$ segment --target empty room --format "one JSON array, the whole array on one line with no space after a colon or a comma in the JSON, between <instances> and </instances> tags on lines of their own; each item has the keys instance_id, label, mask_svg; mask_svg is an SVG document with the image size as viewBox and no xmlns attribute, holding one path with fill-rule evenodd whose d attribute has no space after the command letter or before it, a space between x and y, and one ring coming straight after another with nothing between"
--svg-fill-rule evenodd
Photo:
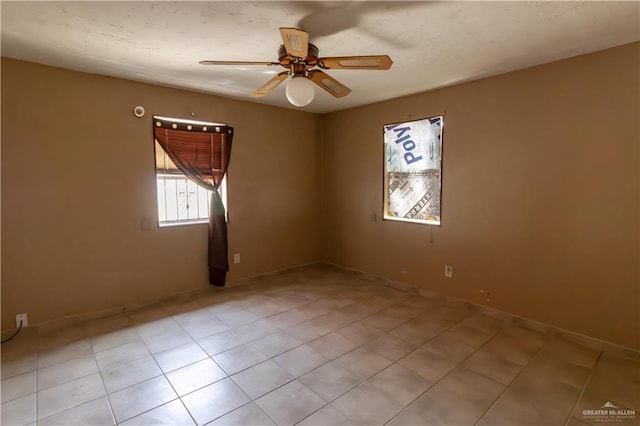
<instances>
[{"instance_id":1,"label":"empty room","mask_svg":"<svg viewBox=\"0 0 640 426\"><path fill-rule=\"evenodd\" d=\"M1 17L1 425L408 425L633 425L640 420L640 3L611 1L443 2L411 1L47 2L1 1Z\"/></svg>"}]
</instances>

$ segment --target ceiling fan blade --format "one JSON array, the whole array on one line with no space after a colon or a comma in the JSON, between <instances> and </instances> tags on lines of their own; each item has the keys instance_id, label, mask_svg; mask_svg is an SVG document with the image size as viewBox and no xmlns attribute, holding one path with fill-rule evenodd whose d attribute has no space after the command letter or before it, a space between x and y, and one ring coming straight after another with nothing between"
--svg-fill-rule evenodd
<instances>
[{"instance_id":1,"label":"ceiling fan blade","mask_svg":"<svg viewBox=\"0 0 640 426\"><path fill-rule=\"evenodd\" d=\"M308 51L309 37L307 32L294 28L281 27L280 31L286 51L291 56L305 58L308 56Z\"/></svg>"},{"instance_id":2,"label":"ceiling fan blade","mask_svg":"<svg viewBox=\"0 0 640 426\"><path fill-rule=\"evenodd\" d=\"M275 76L251 94L251 97L262 97L266 96L272 92L280 83L288 78L289 74L286 70L285 72L282 72Z\"/></svg>"},{"instance_id":3,"label":"ceiling fan blade","mask_svg":"<svg viewBox=\"0 0 640 426\"><path fill-rule=\"evenodd\" d=\"M220 61L204 60L199 62L200 64L205 65L260 65L267 66L280 65L279 62L265 62L243 61Z\"/></svg>"},{"instance_id":4,"label":"ceiling fan blade","mask_svg":"<svg viewBox=\"0 0 640 426\"><path fill-rule=\"evenodd\" d=\"M320 67L324 69L354 69L377 70L389 70L393 62L388 55L378 55L376 56L356 56L336 57L318 58L317 62Z\"/></svg>"},{"instance_id":5,"label":"ceiling fan blade","mask_svg":"<svg viewBox=\"0 0 640 426\"><path fill-rule=\"evenodd\" d=\"M322 71L318 70L313 70L309 72L309 78L316 84L328 92L334 97L339 98L343 97L347 95L351 92L351 89L341 83L332 77Z\"/></svg>"}]
</instances>

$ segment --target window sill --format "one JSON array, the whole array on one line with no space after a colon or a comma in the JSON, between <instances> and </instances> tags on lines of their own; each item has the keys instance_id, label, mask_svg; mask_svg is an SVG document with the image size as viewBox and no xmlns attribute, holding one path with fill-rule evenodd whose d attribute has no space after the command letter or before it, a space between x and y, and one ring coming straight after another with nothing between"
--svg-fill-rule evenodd
<instances>
[{"instance_id":1,"label":"window sill","mask_svg":"<svg viewBox=\"0 0 640 426\"><path fill-rule=\"evenodd\" d=\"M164 228L177 227L191 225L204 224L208 224L208 220L198 220L196 221L171 222L159 223L158 226L160 228Z\"/></svg>"}]
</instances>

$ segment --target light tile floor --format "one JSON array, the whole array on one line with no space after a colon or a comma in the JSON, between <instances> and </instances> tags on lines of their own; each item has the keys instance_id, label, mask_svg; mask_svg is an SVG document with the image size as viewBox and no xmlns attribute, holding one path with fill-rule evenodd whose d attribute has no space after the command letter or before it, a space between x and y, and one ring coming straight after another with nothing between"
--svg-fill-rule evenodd
<instances>
[{"instance_id":1,"label":"light tile floor","mask_svg":"<svg viewBox=\"0 0 640 426\"><path fill-rule=\"evenodd\" d=\"M583 414L583 410L596 410L609 403L623 409L640 411L640 358L633 352L598 350L518 326L516 322L495 319L465 305L455 308L412 292L385 285L384 281L320 264L249 280L224 289L217 288L113 316L57 328L27 329L2 348L2 425L294 425L569 425L602 424L602 417ZM640 412L633 418L627 413L618 424L637 424L640 420Z\"/></svg>"}]
</instances>

